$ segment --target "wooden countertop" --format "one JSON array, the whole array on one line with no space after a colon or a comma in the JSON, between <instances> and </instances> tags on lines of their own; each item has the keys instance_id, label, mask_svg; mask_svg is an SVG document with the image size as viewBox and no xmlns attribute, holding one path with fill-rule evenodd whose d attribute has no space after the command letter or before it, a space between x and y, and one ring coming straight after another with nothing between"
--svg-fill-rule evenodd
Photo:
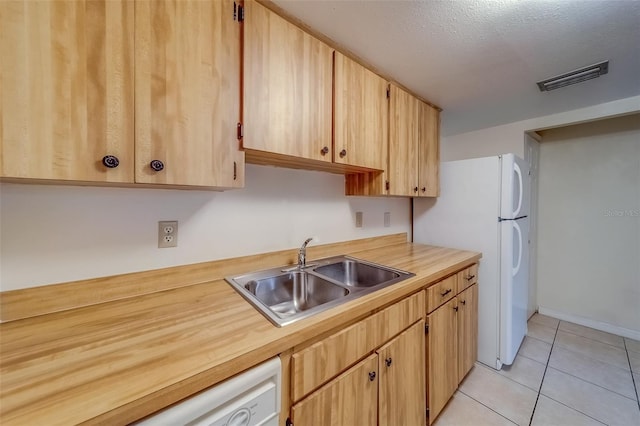
<instances>
[{"instance_id":1,"label":"wooden countertop","mask_svg":"<svg viewBox=\"0 0 640 426\"><path fill-rule=\"evenodd\" d=\"M219 279L8 322L0 324L0 423L5 424L126 424L210 386L310 339L400 299L479 260L479 253L400 242L396 239L386 241L393 244L366 250L356 244L351 252L343 243L335 245L342 253L415 273L415 277L280 329L274 326L223 280ZM339 254L326 249L322 256Z\"/></svg>"}]
</instances>

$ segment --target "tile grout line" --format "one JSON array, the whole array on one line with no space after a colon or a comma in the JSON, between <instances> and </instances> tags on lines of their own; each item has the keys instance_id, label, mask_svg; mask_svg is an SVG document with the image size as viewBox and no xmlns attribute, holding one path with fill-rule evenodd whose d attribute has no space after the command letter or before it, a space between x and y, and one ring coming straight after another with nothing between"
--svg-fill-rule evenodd
<instances>
[{"instance_id":1,"label":"tile grout line","mask_svg":"<svg viewBox=\"0 0 640 426\"><path fill-rule=\"evenodd\" d=\"M549 364L550 359L558 332L560 321L558 321L555 331L553 342L550 349L545 366L545 367L536 398L530 419L529 426L532 426L533 419L535 414L541 391Z\"/></svg>"},{"instance_id":2,"label":"tile grout line","mask_svg":"<svg viewBox=\"0 0 640 426\"><path fill-rule=\"evenodd\" d=\"M603 363L609 366L614 367L620 370L632 372L631 368L629 366L629 370L625 369L625 368L613 363L592 356L586 352L582 352L573 347L566 346L559 342L559 348L574 353L579 354L591 360ZM628 354L625 350L626 357L628 362ZM618 349L623 350L625 349L617 347Z\"/></svg>"},{"instance_id":3,"label":"tile grout line","mask_svg":"<svg viewBox=\"0 0 640 426\"><path fill-rule=\"evenodd\" d=\"M593 342L595 342L603 344L610 346L614 348L622 349L626 350L626 346L624 340L624 338L620 336L623 340L623 345L625 345L625 347L624 348L610 343L604 342L604 341L593 338L578 334L574 332L562 329L557 330L560 331L589 340ZM598 331L600 330L595 330Z\"/></svg>"},{"instance_id":4,"label":"tile grout line","mask_svg":"<svg viewBox=\"0 0 640 426\"><path fill-rule=\"evenodd\" d=\"M555 402L571 410L579 413L595 421L604 425L607 425L604 422L596 418L592 417L592 416L581 411L562 402L550 397L551 396L543 395L546 398Z\"/></svg>"},{"instance_id":5,"label":"tile grout line","mask_svg":"<svg viewBox=\"0 0 640 426\"><path fill-rule=\"evenodd\" d=\"M457 391L481 405L505 419L511 423L512 423L517 426L517 423L488 406L469 395L463 392L462 390L458 389Z\"/></svg>"},{"instance_id":6,"label":"tile grout line","mask_svg":"<svg viewBox=\"0 0 640 426\"><path fill-rule=\"evenodd\" d=\"M638 388L635 382L635 378L633 370L631 366L629 351L626 344L626 339L623 338L623 343L625 347L625 351L627 356L627 360L629 364L629 369L630 369L633 386L636 393L636 400L638 404L640 410L640 398L638 394Z\"/></svg>"},{"instance_id":7,"label":"tile grout line","mask_svg":"<svg viewBox=\"0 0 640 426\"><path fill-rule=\"evenodd\" d=\"M636 399L607 388L596 383L594 383L581 377L562 370L558 368L554 367L548 367L554 370L572 377L581 381L592 385L614 394L632 401L636 401ZM572 407L570 407L577 411L580 411ZM632 379L633 381L633 376Z\"/></svg>"},{"instance_id":8,"label":"tile grout line","mask_svg":"<svg viewBox=\"0 0 640 426\"><path fill-rule=\"evenodd\" d=\"M505 374L501 374L500 372L495 370L490 367L480 363L478 366L482 367L490 371L491 373L498 374L499 376L511 381L512 382L524 387L535 392L536 392L536 389L522 383L510 377ZM545 365L537 361L533 360L531 360L538 363L542 365Z\"/></svg>"}]
</instances>

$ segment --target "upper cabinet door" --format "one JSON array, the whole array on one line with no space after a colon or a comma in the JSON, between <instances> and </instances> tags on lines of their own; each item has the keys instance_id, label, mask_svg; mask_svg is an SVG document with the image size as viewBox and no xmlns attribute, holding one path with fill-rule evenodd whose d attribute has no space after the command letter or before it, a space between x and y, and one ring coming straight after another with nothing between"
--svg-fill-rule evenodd
<instances>
[{"instance_id":1,"label":"upper cabinet door","mask_svg":"<svg viewBox=\"0 0 640 426\"><path fill-rule=\"evenodd\" d=\"M243 159L237 138L237 125L240 120L240 70L241 26L235 18L234 0L204 1L180 1L154 0L150 1L136 1L135 53L136 113L136 182L145 183L218 187L236 187L242 185Z\"/></svg>"},{"instance_id":2,"label":"upper cabinet door","mask_svg":"<svg viewBox=\"0 0 640 426\"><path fill-rule=\"evenodd\" d=\"M133 182L133 106L133 37L134 11L132 2L98 1L0 1L0 170L1 177L107 182Z\"/></svg>"},{"instance_id":3,"label":"upper cabinet door","mask_svg":"<svg viewBox=\"0 0 640 426\"><path fill-rule=\"evenodd\" d=\"M389 169L388 173L389 189L388 195L409 196L415 196L418 192L417 170L418 164L418 154L417 150L419 134L420 101L412 95L391 83L390 88L390 112L389 117L390 121L389 144Z\"/></svg>"},{"instance_id":4,"label":"upper cabinet door","mask_svg":"<svg viewBox=\"0 0 640 426\"><path fill-rule=\"evenodd\" d=\"M420 102L420 138L418 147L419 153L418 178L419 188L418 196L422 196L435 197L439 195L439 129L440 119L438 110L425 103Z\"/></svg>"},{"instance_id":5,"label":"upper cabinet door","mask_svg":"<svg viewBox=\"0 0 640 426\"><path fill-rule=\"evenodd\" d=\"M332 161L331 121L332 117L332 49L328 46L254 1L245 1L244 42L244 128L243 148L308 159Z\"/></svg>"},{"instance_id":6,"label":"upper cabinet door","mask_svg":"<svg viewBox=\"0 0 640 426\"><path fill-rule=\"evenodd\" d=\"M334 52L334 162L344 164L382 170L387 169L388 106L387 92L388 88L387 81L339 52Z\"/></svg>"}]
</instances>

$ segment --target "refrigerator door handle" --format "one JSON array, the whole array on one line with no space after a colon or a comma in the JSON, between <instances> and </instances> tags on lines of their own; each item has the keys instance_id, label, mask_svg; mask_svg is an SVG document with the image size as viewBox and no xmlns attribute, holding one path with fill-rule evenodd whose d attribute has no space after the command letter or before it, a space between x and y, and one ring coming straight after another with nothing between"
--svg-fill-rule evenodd
<instances>
[{"instance_id":1,"label":"refrigerator door handle","mask_svg":"<svg viewBox=\"0 0 640 426\"><path fill-rule=\"evenodd\" d=\"M518 177L519 193L519 197L518 204L517 208L513 211L513 217L517 217L519 213L522 206L523 196L523 178L521 170L517 162L513 163L514 167L514 170Z\"/></svg>"},{"instance_id":2,"label":"refrigerator door handle","mask_svg":"<svg viewBox=\"0 0 640 426\"><path fill-rule=\"evenodd\" d=\"M521 229L517 221L512 221L513 225L518 235L518 258L517 263L515 267L513 267L513 273L512 271L513 276L516 276L519 271L521 266L523 247L523 242Z\"/></svg>"}]
</instances>

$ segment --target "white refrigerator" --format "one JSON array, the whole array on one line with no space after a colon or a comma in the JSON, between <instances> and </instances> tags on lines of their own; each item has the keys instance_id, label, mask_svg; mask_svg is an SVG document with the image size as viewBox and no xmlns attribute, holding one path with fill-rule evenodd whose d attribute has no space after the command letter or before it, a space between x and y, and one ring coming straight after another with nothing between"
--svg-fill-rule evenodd
<instances>
[{"instance_id":1,"label":"white refrigerator","mask_svg":"<svg viewBox=\"0 0 640 426\"><path fill-rule=\"evenodd\" d=\"M529 171L526 162L512 153L498 156L441 163L440 176L440 197L433 199L414 199L414 242L477 251L483 254L479 264L478 281L479 302L478 309L478 361L497 369L512 363L527 331L528 268L529 260L528 240L529 224Z\"/></svg>"}]
</instances>

